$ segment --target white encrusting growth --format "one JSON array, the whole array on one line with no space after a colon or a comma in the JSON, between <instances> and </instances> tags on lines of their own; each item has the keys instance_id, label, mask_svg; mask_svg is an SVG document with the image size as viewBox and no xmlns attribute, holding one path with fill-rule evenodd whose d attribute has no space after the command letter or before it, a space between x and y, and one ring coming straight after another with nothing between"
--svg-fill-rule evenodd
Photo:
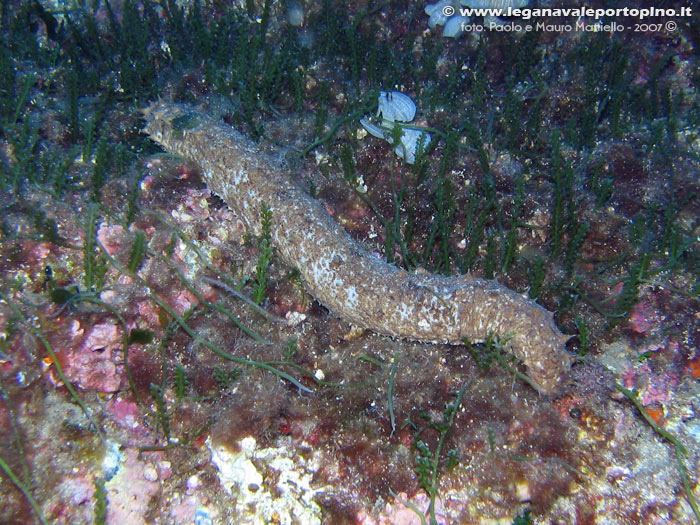
<instances>
[{"instance_id":1,"label":"white encrusting growth","mask_svg":"<svg viewBox=\"0 0 700 525\"><path fill-rule=\"evenodd\" d=\"M247 182L248 178L247 172L245 171L246 170L241 168L237 170L232 174L232 182L237 185Z\"/></svg>"},{"instance_id":2,"label":"white encrusting growth","mask_svg":"<svg viewBox=\"0 0 700 525\"><path fill-rule=\"evenodd\" d=\"M399 303L401 304L397 305L399 315L400 315L402 320L408 320L411 316L414 310L413 306L409 307L406 303Z\"/></svg>"},{"instance_id":3,"label":"white encrusting growth","mask_svg":"<svg viewBox=\"0 0 700 525\"><path fill-rule=\"evenodd\" d=\"M354 286L350 286L346 288L347 301L350 303L351 306L356 306L358 302L358 295L356 290Z\"/></svg>"}]
</instances>

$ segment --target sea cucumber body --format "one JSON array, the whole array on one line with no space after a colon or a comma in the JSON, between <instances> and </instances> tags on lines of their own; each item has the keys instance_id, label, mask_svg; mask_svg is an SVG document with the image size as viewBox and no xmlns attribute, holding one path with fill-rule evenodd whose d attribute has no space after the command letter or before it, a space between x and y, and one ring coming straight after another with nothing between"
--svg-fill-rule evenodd
<instances>
[{"instance_id":1,"label":"sea cucumber body","mask_svg":"<svg viewBox=\"0 0 700 525\"><path fill-rule=\"evenodd\" d=\"M541 392L554 392L568 372L570 358L563 346L568 337L561 334L554 323L552 314L531 300L495 282L466 276L454 277L409 273L372 256L330 217L319 203L291 182L250 140L231 128L219 123L190 107L159 102L144 110L146 133L169 152L183 156L198 163L207 186L237 212L253 233L261 234L260 211L264 204L272 211L272 239L282 260L298 268L311 294L333 312L358 325L386 335L425 342L461 344L465 337L472 341L482 341L490 332L507 341L508 349L527 366L529 375Z\"/></svg>"}]
</instances>

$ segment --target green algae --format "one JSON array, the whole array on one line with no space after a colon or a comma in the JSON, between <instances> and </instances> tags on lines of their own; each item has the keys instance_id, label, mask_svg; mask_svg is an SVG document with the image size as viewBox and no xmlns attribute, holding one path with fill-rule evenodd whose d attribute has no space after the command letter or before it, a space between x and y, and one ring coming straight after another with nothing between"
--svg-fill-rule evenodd
<instances>
[{"instance_id":1,"label":"green algae","mask_svg":"<svg viewBox=\"0 0 700 525\"><path fill-rule=\"evenodd\" d=\"M412 176L426 186L413 185L401 170L402 184L389 192L393 209L381 220L386 232L386 256L391 260L397 244L407 267L420 263L444 273L449 267L516 281L516 286L550 305L557 304L570 333L576 326L581 346L592 349L633 311L646 284L654 284L697 302L698 280L682 289L672 286L674 276L698 273L697 225L688 225L680 213L691 201L677 200L672 194L630 216L628 238L621 238L623 256L609 263L591 262L595 270L588 272L579 265L579 255L589 249L596 224L583 206L571 206L591 198L599 211L617 206L619 175L601 177L582 191L579 153L611 138L628 140L640 126L646 129L642 154L645 164L664 162L680 152L679 136L693 126L692 107L686 121L681 108L692 103L667 84L666 71L679 59L671 51L657 59L644 82L632 85L637 64L631 50L616 40L587 34L567 57L545 56L533 36L522 44L514 38L503 43L486 35L474 50L464 47L465 75L461 63L451 64L443 80L440 63L447 55L446 44L429 40L417 59L397 49L376 30L348 17L329 1L311 27L319 31L317 50L303 51L289 31L281 39L291 51L284 54L265 30L270 26L254 23L234 10L226 10L217 21L208 20L199 2L189 12L167 1L164 21L157 18L149 1L141 12L129 3L123 21L109 13L114 40L102 39L93 16L86 16L83 25L69 17L63 30L73 37L69 63L59 48L55 66L68 72L66 121L73 147L83 143L83 159L99 158L100 168L94 167L92 189L96 200L110 177L106 161L113 151L103 123L109 110L132 111L134 102L146 100L161 91L152 78L187 64L201 68L213 91L242 106L232 118L246 123L253 132L262 134L260 119L292 104L298 113L318 103L318 130L334 123L329 134L320 133L314 147L324 145L331 151L336 138L345 148L343 128L366 111L334 114L338 107L331 103L339 82L323 79L325 95L303 89L314 73L306 66L338 58L339 72L359 91L369 86L390 86L413 77L416 83L407 85L430 108L468 113L441 117L460 140L459 168L474 165L486 178L475 178L465 197L454 185L456 178L437 164L449 164L428 154ZM15 122L12 140L18 153L8 187L22 189L32 184L52 189L57 197L73 186L75 152L58 152L51 158L40 155L36 127L26 121L27 103L41 77L28 75L13 66L14 56L46 63L52 58L31 32L14 22L16 41L3 50L6 89L2 89L3 114ZM493 152L505 149L529 166L528 177L544 177L550 187L538 201L530 182L525 183L524 206L515 206L516 214L508 215L509 199L519 200L517 186L498 189L488 177L496 165ZM588 107L581 112L568 108L570 120L554 121L543 78L547 68L568 67ZM547 229L547 245L522 256L520 233L541 233L534 225L524 225L532 207L549 209L554 220ZM85 288L100 290L105 261L89 240L84 251ZM94 116L81 100L101 90L100 79L112 75L122 90L113 97L103 97ZM508 62L502 82L486 69L493 46L503 46ZM622 285L620 294L605 297L586 282L589 275ZM433 195L428 207L437 217L431 222L416 212L416 194ZM55 225L42 220L33 227L47 242L58 242ZM466 248L462 253L456 249L454 231L465 232ZM79 302L69 285L64 286L63 303ZM64 164L54 180L42 166ZM177 90L183 98L196 98L183 81ZM559 128L559 145L550 140L549 127ZM293 88L293 98L279 101L275 95ZM125 275L137 273L139 264L128 261ZM596 327L599 318L614 320L603 331ZM349 154L357 160L359 144L350 141ZM163 34L170 53L156 45ZM262 12L251 5L249 16L266 15ZM255 64L260 57L273 58L264 66ZM547 169L557 155L554 177ZM386 209L368 199L375 211ZM86 240L95 234L86 226ZM366 174L366 163L355 169ZM211 306L205 303L201 311L211 312Z\"/></svg>"}]
</instances>

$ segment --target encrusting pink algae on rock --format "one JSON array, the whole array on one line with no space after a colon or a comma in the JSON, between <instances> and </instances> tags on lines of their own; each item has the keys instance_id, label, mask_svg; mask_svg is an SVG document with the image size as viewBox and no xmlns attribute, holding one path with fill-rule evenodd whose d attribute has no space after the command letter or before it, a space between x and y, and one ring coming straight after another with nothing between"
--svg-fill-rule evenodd
<instances>
[{"instance_id":1,"label":"encrusting pink algae on rock","mask_svg":"<svg viewBox=\"0 0 700 525\"><path fill-rule=\"evenodd\" d=\"M216 121L192 107L158 102L143 110L146 123L144 131L168 152L185 157L199 163L206 185L241 216L253 234L261 234L261 211L265 205L272 211L271 236L280 256L285 263L298 268L311 294L330 310L351 322L381 334L423 342L461 344L464 340L479 341L490 335L497 336L504 346L527 366L529 377L540 392L549 393L557 390L567 375L571 359L564 346L569 337L559 331L553 320L553 314L528 298L496 282L467 276L449 277L424 273L410 273L387 263L370 254L327 214L321 205L299 188L257 148L254 143L235 130Z\"/></svg>"}]
</instances>

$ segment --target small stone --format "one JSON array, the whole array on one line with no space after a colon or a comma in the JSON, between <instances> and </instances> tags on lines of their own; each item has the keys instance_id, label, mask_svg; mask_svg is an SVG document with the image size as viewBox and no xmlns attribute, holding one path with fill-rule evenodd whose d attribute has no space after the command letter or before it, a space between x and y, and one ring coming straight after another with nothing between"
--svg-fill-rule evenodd
<instances>
[{"instance_id":1,"label":"small stone","mask_svg":"<svg viewBox=\"0 0 700 525\"><path fill-rule=\"evenodd\" d=\"M304 321L308 317L304 314L296 311L288 311L285 315L286 322L288 326L295 326Z\"/></svg>"},{"instance_id":2,"label":"small stone","mask_svg":"<svg viewBox=\"0 0 700 525\"><path fill-rule=\"evenodd\" d=\"M160 461L157 466L158 470L159 477L162 479L168 479L172 474L171 465L171 461Z\"/></svg>"},{"instance_id":3,"label":"small stone","mask_svg":"<svg viewBox=\"0 0 700 525\"><path fill-rule=\"evenodd\" d=\"M188 491L190 491L194 490L199 487L200 483L200 481L197 475L193 475L188 478L186 485Z\"/></svg>"},{"instance_id":4,"label":"small stone","mask_svg":"<svg viewBox=\"0 0 700 525\"><path fill-rule=\"evenodd\" d=\"M143 475L145 480L149 481L154 482L158 480L158 473L155 467L149 464L144 469Z\"/></svg>"}]
</instances>

